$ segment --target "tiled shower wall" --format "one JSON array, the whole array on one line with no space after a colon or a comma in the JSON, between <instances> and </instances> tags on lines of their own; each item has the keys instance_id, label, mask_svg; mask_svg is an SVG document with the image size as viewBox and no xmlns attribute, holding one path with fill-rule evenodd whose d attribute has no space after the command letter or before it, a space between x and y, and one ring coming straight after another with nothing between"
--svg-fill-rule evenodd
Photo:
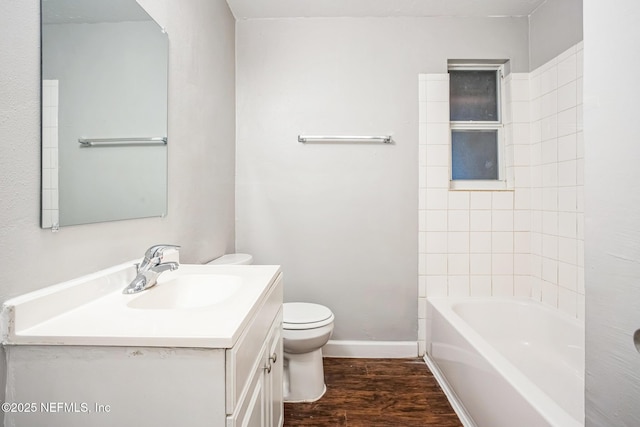
<instances>
[{"instance_id":1,"label":"tiled shower wall","mask_svg":"<svg viewBox=\"0 0 640 427\"><path fill-rule=\"evenodd\" d=\"M424 353L427 327L426 296L522 296L536 299L583 319L584 305L582 167L583 150L581 126L582 48L579 44L531 73L512 73L505 78L505 90L503 95L505 151L504 155L507 189L492 191L463 191L449 189L449 171L450 159L448 74L425 74L419 76L419 352Z\"/></svg>"},{"instance_id":2,"label":"tiled shower wall","mask_svg":"<svg viewBox=\"0 0 640 427\"><path fill-rule=\"evenodd\" d=\"M582 127L582 88L583 50L582 42L530 73L531 113L531 180L532 212L531 221L532 297L580 319L584 319L584 175L584 149Z\"/></svg>"}]
</instances>

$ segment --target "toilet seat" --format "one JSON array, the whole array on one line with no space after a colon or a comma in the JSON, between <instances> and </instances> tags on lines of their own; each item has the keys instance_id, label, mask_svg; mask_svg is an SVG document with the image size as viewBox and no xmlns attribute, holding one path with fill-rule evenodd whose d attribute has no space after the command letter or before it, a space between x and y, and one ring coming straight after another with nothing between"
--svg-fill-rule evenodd
<instances>
[{"instance_id":1,"label":"toilet seat","mask_svg":"<svg viewBox=\"0 0 640 427\"><path fill-rule=\"evenodd\" d=\"M303 330L319 328L330 324L334 321L334 316L330 309L324 306L318 304L294 302L292 303L283 303L283 329L294 330Z\"/></svg>"}]
</instances>

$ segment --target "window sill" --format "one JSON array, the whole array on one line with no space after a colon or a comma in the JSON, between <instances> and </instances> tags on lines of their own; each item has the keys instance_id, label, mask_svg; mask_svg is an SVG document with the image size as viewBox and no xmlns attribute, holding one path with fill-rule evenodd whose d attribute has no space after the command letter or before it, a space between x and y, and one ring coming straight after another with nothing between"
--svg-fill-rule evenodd
<instances>
[{"instance_id":1,"label":"window sill","mask_svg":"<svg viewBox=\"0 0 640 427\"><path fill-rule=\"evenodd\" d=\"M514 191L514 189L509 187L506 180L451 180L449 186L450 190L455 191Z\"/></svg>"}]
</instances>

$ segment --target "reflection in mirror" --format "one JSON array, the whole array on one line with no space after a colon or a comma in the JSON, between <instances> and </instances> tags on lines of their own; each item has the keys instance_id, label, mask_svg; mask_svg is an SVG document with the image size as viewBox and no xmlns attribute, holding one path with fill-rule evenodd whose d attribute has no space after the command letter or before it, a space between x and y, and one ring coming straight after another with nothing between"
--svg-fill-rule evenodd
<instances>
[{"instance_id":1,"label":"reflection in mirror","mask_svg":"<svg viewBox=\"0 0 640 427\"><path fill-rule=\"evenodd\" d=\"M165 215L167 207L167 95L168 37L135 0L42 0L42 227L46 228L107 221Z\"/></svg>"}]
</instances>

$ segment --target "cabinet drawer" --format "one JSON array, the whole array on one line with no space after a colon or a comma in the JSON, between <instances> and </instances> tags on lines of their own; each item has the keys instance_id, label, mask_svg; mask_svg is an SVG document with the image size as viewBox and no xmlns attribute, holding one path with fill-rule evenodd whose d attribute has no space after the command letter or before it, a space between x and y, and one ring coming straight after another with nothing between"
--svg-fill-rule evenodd
<instances>
[{"instance_id":1,"label":"cabinet drawer","mask_svg":"<svg viewBox=\"0 0 640 427\"><path fill-rule=\"evenodd\" d=\"M282 274L280 274L264 300L263 304L244 331L233 348L226 350L226 377L227 381L226 394L226 411L228 415L233 414L240 399L241 394L251 377L256 363L263 362L257 360L261 355L263 346L274 320L282 307L283 293Z\"/></svg>"}]
</instances>

